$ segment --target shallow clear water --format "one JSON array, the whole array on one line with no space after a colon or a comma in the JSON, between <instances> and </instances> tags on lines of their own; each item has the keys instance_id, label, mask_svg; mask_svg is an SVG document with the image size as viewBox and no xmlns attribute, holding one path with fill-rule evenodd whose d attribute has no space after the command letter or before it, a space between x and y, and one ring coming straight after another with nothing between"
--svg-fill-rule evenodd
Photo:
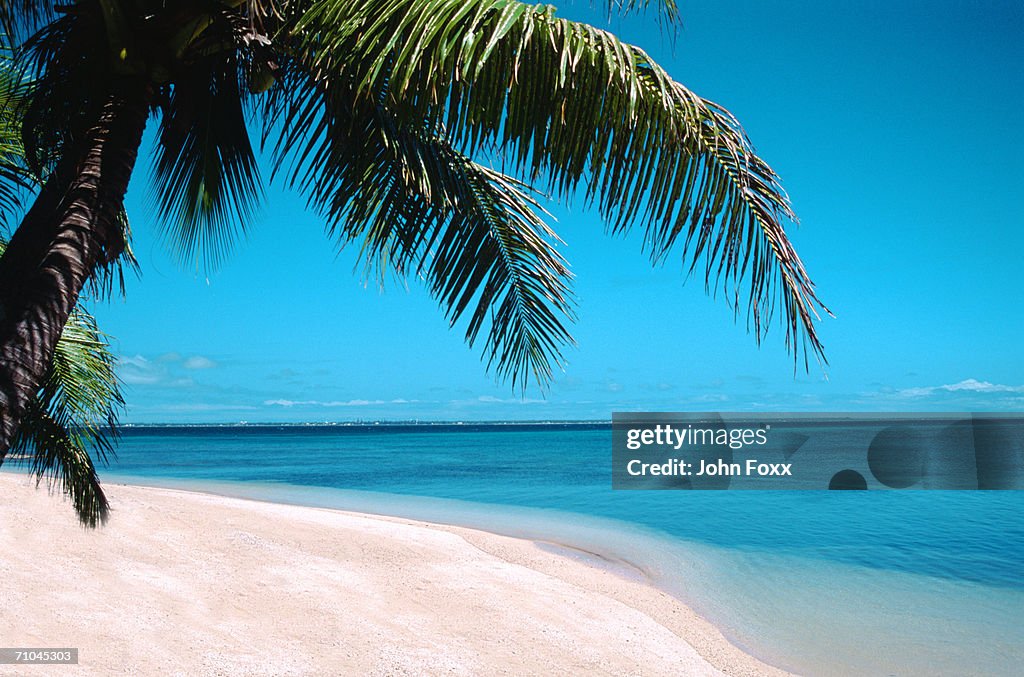
<instances>
[{"instance_id":1,"label":"shallow clear water","mask_svg":"<svg viewBox=\"0 0 1024 677\"><path fill-rule=\"evenodd\" d=\"M196 487L257 498L393 514L485 528L507 534L565 543L633 565L715 622L737 645L774 664L807 674L1017 674L1024 656L1024 492L939 491L612 491L610 462L611 432L607 427L535 428L464 426L421 428L361 427L130 428L125 430L116 460L103 476L143 478L149 483Z\"/></svg>"}]
</instances>

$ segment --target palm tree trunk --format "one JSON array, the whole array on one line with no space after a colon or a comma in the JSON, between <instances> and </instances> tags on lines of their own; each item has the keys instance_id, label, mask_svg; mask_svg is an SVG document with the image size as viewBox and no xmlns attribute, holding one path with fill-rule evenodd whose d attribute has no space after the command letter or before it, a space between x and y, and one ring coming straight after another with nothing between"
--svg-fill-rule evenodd
<instances>
[{"instance_id":1,"label":"palm tree trunk","mask_svg":"<svg viewBox=\"0 0 1024 677\"><path fill-rule=\"evenodd\" d=\"M126 243L118 219L148 115L149 90L144 82L124 79L112 86L96 122L75 145L76 153L67 152L25 216L0 261L0 462L8 449L28 405L37 392L52 359L54 347L83 288L98 266L111 261L122 252Z\"/></svg>"}]
</instances>

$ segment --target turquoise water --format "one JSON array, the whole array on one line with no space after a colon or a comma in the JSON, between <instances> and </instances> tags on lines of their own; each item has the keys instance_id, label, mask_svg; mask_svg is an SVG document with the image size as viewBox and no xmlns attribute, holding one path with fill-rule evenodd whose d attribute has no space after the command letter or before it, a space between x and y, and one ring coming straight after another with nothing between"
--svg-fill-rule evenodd
<instances>
[{"instance_id":1,"label":"turquoise water","mask_svg":"<svg viewBox=\"0 0 1024 677\"><path fill-rule=\"evenodd\" d=\"M147 483L202 488L235 495L404 516L484 528L511 535L565 543L635 567L717 624L732 641L768 662L805 674L1010 675L1024 663L1024 492L939 491L612 491L610 462L611 432L606 426L516 427L472 426L258 427L126 429L107 479L130 477Z\"/></svg>"}]
</instances>

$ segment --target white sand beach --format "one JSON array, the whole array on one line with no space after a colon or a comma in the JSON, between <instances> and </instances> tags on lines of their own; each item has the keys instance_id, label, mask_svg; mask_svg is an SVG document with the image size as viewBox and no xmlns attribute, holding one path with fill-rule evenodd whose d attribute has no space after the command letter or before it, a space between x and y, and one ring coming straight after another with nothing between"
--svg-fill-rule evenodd
<instances>
[{"instance_id":1,"label":"white sand beach","mask_svg":"<svg viewBox=\"0 0 1024 677\"><path fill-rule=\"evenodd\" d=\"M107 484L113 512L109 524L97 530L81 528L67 502L21 475L0 473L0 647L78 647L79 666L0 666L0 674L137 675L548 675L753 675L784 674L743 653L686 606L644 582L525 541L472 530L406 520L243 500L192 492Z\"/></svg>"}]
</instances>

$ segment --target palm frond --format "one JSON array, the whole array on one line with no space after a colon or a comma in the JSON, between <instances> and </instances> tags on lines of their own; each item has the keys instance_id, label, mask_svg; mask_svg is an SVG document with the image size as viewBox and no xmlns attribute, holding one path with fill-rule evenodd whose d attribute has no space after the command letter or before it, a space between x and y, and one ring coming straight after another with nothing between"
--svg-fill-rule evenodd
<instances>
[{"instance_id":1,"label":"palm frond","mask_svg":"<svg viewBox=\"0 0 1024 677\"><path fill-rule=\"evenodd\" d=\"M399 125L382 102L359 104L343 86L323 87L293 82L280 89L296 98L280 125L281 134L275 152L280 165L291 155L294 161L287 180L303 189L312 205L327 217L330 231L342 245L359 241L369 271L382 275L387 270L423 278L453 326L466 317L466 340L472 347L483 328L487 327L484 355L488 368L517 387L525 387L530 379L543 386L550 381L553 366L561 363L561 346L572 342L564 323L572 317L568 267L551 244L557 238L538 214L541 209L524 184L472 161L453 147L439 128L432 132L412 125Z\"/></svg>"},{"instance_id":2,"label":"palm frond","mask_svg":"<svg viewBox=\"0 0 1024 677\"><path fill-rule=\"evenodd\" d=\"M239 82L239 70L234 58L223 62L213 60L209 69L197 68L177 82L162 117L153 181L158 214L163 221L166 240L184 262L201 258L206 268L214 268L232 247L239 231L243 234L262 195L258 168L247 130Z\"/></svg>"},{"instance_id":3,"label":"palm frond","mask_svg":"<svg viewBox=\"0 0 1024 677\"><path fill-rule=\"evenodd\" d=\"M122 232L125 244L124 249L111 261L101 262L89 280L87 289L91 297L95 299L105 299L110 298L116 290L123 298L126 292L125 283L126 275L130 273L141 278L141 268L132 248L132 232L126 211L123 206L117 216L117 221Z\"/></svg>"},{"instance_id":4,"label":"palm frond","mask_svg":"<svg viewBox=\"0 0 1024 677\"><path fill-rule=\"evenodd\" d=\"M88 452L88 445L78 433L61 425L43 408L38 400L34 400L26 413L21 428L11 449L15 459L26 458L29 469L37 477L37 486L46 480L51 489L57 485L63 493L70 497L75 511L81 523L86 526L95 527L106 522L109 516L109 503L101 486L93 461Z\"/></svg>"},{"instance_id":5,"label":"palm frond","mask_svg":"<svg viewBox=\"0 0 1024 677\"><path fill-rule=\"evenodd\" d=\"M0 0L0 29L10 40L12 45L17 46L26 37L33 34L43 25L54 18L54 3L40 0Z\"/></svg>"},{"instance_id":6,"label":"palm frond","mask_svg":"<svg viewBox=\"0 0 1024 677\"><path fill-rule=\"evenodd\" d=\"M423 138L407 134L403 158L405 165L417 160L423 163L431 196L448 194L440 207L437 221L422 237L400 232L397 237L372 241L380 253L401 260L403 256L421 260L420 269L425 267L432 293L441 300L453 325L477 299L465 333L471 346L482 326L490 325L484 350L488 368L524 391L530 378L543 388L552 378L552 362L562 367L562 346L573 343L564 321L573 319L570 273L564 260L550 243L557 238L537 212L542 211L525 184L472 161L457 151L442 137Z\"/></svg>"},{"instance_id":7,"label":"palm frond","mask_svg":"<svg viewBox=\"0 0 1024 677\"><path fill-rule=\"evenodd\" d=\"M420 0L416 2L317 0L292 29L301 53L311 55L305 67L320 79L350 80L361 97L372 101L387 91L397 119L450 130L455 144L470 154L483 150L506 159L514 172L530 183L544 182L551 193L570 199L581 190L586 202L596 204L612 232L621 232L638 223L645 228L644 246L654 262L662 262L676 244L690 269L702 266L707 287L722 287L738 315L745 305L748 326L760 342L777 310L795 360L810 353L824 360L815 322L822 305L786 234L785 225L796 221L777 176L757 154L738 123L725 109L692 93L674 80L641 50L591 26L557 18L550 7L530 6L511 0Z\"/></svg>"},{"instance_id":8,"label":"palm frond","mask_svg":"<svg viewBox=\"0 0 1024 677\"><path fill-rule=\"evenodd\" d=\"M21 137L21 109L24 104L25 87L15 70L8 48L0 46L0 225L8 227L8 219L19 212L22 206L22 198L32 183L30 173L24 161L24 149Z\"/></svg>"},{"instance_id":9,"label":"palm frond","mask_svg":"<svg viewBox=\"0 0 1024 677\"><path fill-rule=\"evenodd\" d=\"M22 115L22 135L26 162L31 172L40 182L44 182L55 168L58 159L73 149L76 138L80 138L88 124L94 119L103 96L96 96L103 88L97 85L109 78L102 22L92 13L75 13L61 16L43 28L26 41L19 63L27 88Z\"/></svg>"},{"instance_id":10,"label":"palm frond","mask_svg":"<svg viewBox=\"0 0 1024 677\"><path fill-rule=\"evenodd\" d=\"M118 414L124 405L114 367L114 359L93 318L82 310L75 310L64 328L42 388L32 401L9 451L15 464L26 464L39 483L45 480L52 486L57 486L69 496L82 523L92 527L104 522L108 515L109 506L97 476L93 456L104 462L112 455Z\"/></svg>"},{"instance_id":11,"label":"palm frond","mask_svg":"<svg viewBox=\"0 0 1024 677\"><path fill-rule=\"evenodd\" d=\"M605 0L605 4L610 14L627 14L651 9L657 12L660 18L670 23L678 23L680 19L679 7L676 0Z\"/></svg>"},{"instance_id":12,"label":"palm frond","mask_svg":"<svg viewBox=\"0 0 1024 677\"><path fill-rule=\"evenodd\" d=\"M30 38L20 59L0 61L0 153L9 150L9 155L0 155L0 209L4 207L3 188L13 185L16 178L20 178L19 191L31 191L43 185L56 167L58 158L70 151L95 105L93 83L104 74L96 52L98 43L93 32L96 27L88 15L70 14L55 21ZM89 282L91 295L100 298L109 296L116 287L124 292L125 269L138 273L139 269L130 245L130 228L123 207L118 217L126 244L124 251L111 261L102 262ZM12 136L10 146L5 143L8 117ZM5 167L18 174L6 182ZM18 201L12 205L12 211L21 205Z\"/></svg>"},{"instance_id":13,"label":"palm frond","mask_svg":"<svg viewBox=\"0 0 1024 677\"><path fill-rule=\"evenodd\" d=\"M18 68L11 48L4 38L0 37L0 225L10 228L8 218L21 211L22 199L34 182L25 160L25 153L22 138L22 116L26 102L28 87Z\"/></svg>"}]
</instances>

